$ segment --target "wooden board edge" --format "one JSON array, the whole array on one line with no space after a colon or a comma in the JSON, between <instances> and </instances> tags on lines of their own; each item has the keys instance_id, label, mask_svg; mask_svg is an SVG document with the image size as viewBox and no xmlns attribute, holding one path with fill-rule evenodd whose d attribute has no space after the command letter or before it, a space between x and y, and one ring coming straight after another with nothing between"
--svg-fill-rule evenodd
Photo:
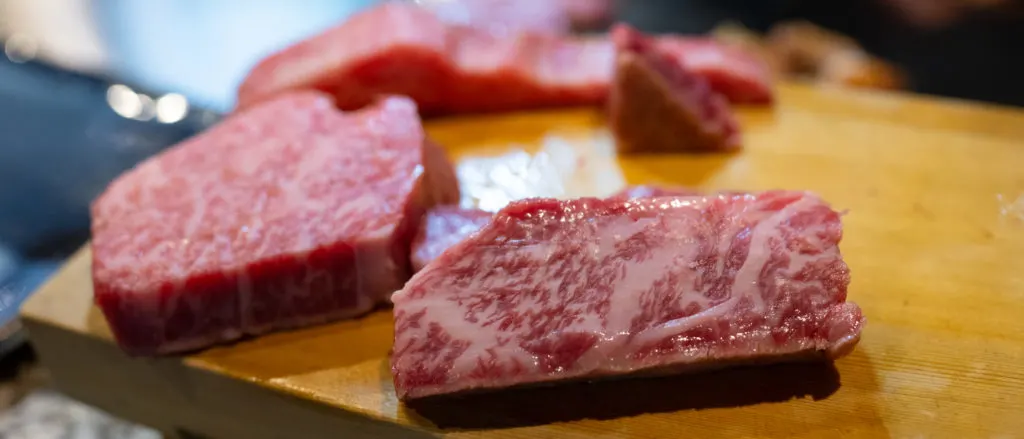
<instances>
[{"instance_id":1,"label":"wooden board edge","mask_svg":"<svg viewBox=\"0 0 1024 439\"><path fill-rule=\"evenodd\" d=\"M144 359L128 357L109 341L83 334L33 318L26 318L25 324L41 360L52 376L58 390L73 398L131 421L167 432L178 432L201 437L242 437L255 439L289 437L316 438L355 437L380 438L435 437L431 432L373 419L362 414L324 405L302 397L237 379L217 372L191 366L181 358Z\"/></svg>"}]
</instances>

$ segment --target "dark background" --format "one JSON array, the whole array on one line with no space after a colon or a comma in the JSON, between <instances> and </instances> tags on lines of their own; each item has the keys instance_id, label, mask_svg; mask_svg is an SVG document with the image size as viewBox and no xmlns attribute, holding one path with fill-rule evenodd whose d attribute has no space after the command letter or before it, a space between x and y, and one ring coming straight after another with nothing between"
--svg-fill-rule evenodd
<instances>
[{"instance_id":1,"label":"dark background","mask_svg":"<svg viewBox=\"0 0 1024 439\"><path fill-rule=\"evenodd\" d=\"M805 19L854 38L869 52L888 60L905 69L909 73L912 91L1019 106L1024 105L1024 29L1019 7L959 14L955 22L928 26L904 16L883 0L838 0L808 1L776 0L709 0L705 1L667 0L618 0L620 17L650 31L666 32L705 33L724 20L737 21L754 30L765 32L774 24L784 20ZM923 2L940 3L944 0L919 0Z\"/></svg>"},{"instance_id":2,"label":"dark background","mask_svg":"<svg viewBox=\"0 0 1024 439\"><path fill-rule=\"evenodd\" d=\"M216 122L217 113L231 108L234 87L257 58L334 23L373 1L301 0L0 0L0 31L7 56L0 56L0 322L14 314L18 302L88 238L88 204L112 178L138 161ZM884 0L781 1L777 0L616 0L619 18L650 32L704 33L726 19L763 32L782 19L805 18L858 39L866 49L908 70L913 91L1013 105L1024 105L1024 59L1021 55L1024 30L1015 14L969 14L956 23L930 27L913 24L879 4ZM153 101L168 93L181 93L190 106L183 118L162 122L151 112L131 115L107 101L115 84L132 89L132 96Z\"/></svg>"}]
</instances>

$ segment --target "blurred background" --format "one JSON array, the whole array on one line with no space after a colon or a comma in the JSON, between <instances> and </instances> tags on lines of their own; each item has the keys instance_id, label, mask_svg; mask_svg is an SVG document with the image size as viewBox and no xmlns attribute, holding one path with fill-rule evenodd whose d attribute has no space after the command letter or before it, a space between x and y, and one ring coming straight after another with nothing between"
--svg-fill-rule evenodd
<instances>
[{"instance_id":1,"label":"blurred background","mask_svg":"<svg viewBox=\"0 0 1024 439\"><path fill-rule=\"evenodd\" d=\"M31 349L23 346L15 319L18 304L88 239L88 204L110 180L137 162L211 125L232 107L235 88L251 66L264 55L321 30L376 2L367 0L0 0L0 199L0 313L1 367L0 407L9 406L46 380L24 369L31 361ZM1024 57L1019 55L1024 42L1024 6L1016 0L518 0L514 8L538 8L537 18L561 7L577 30L600 33L613 20L627 21L645 31L705 34L759 52L781 77L829 85L898 90L1017 106L1024 104ZM81 419L107 419L51 393L36 393L16 410L0 413L0 437L153 437L112 420L92 422L96 436L71 436L67 429L84 428ZM27 412L50 420L50 430L28 421ZM442 10L460 12L449 3Z\"/></svg>"}]
</instances>

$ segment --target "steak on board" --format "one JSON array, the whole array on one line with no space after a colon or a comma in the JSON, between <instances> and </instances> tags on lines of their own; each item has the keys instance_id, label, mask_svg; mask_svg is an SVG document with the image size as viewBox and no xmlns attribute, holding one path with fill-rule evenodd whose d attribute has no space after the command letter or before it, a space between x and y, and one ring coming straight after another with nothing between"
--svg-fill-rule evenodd
<instances>
[{"instance_id":1,"label":"steak on board","mask_svg":"<svg viewBox=\"0 0 1024 439\"><path fill-rule=\"evenodd\" d=\"M397 396L406 400L434 395L636 373L668 373L736 364L840 357L850 352L858 341L864 320L860 308L846 299L850 275L838 248L842 233L840 215L815 195L803 192L774 191L757 194L646 198L622 201L587 198L567 201L532 199L515 202L498 212L488 225L450 249L416 275L394 296L395 338L391 364Z\"/></svg>"},{"instance_id":2,"label":"steak on board","mask_svg":"<svg viewBox=\"0 0 1024 439\"><path fill-rule=\"evenodd\" d=\"M429 10L410 4L387 2L364 11L333 27L265 58L252 69L238 90L237 103L239 109L289 90L316 89L334 95L340 108L348 110L359 108L380 94L398 94L412 97L425 115L506 111L556 107L601 105L608 96L614 68L615 49L609 38L603 36L583 37L525 30L496 33L474 26L447 23ZM771 76L756 77L757 69L750 68L758 59L718 43L707 41L700 44L667 44L663 50L674 51L670 60L683 63L697 75L708 75L726 96L736 96L748 101L771 101L748 96L771 96ZM693 60L677 50L695 50ZM679 40L679 36L665 36L669 40Z\"/></svg>"},{"instance_id":3,"label":"steak on board","mask_svg":"<svg viewBox=\"0 0 1024 439\"><path fill-rule=\"evenodd\" d=\"M612 32L617 52L615 74L608 103L610 127L616 138L617 151L624 153L734 150L740 147L740 131L731 109L724 97L710 88L706 79L696 75L678 62L654 40L625 25L616 25Z\"/></svg>"},{"instance_id":4,"label":"steak on board","mask_svg":"<svg viewBox=\"0 0 1024 439\"><path fill-rule=\"evenodd\" d=\"M92 205L92 240L95 301L102 310L120 346L129 353L143 355L182 352L278 329L314 324L359 315L384 302L409 278L409 245L423 212L434 204L456 202L459 196L454 173L442 150L426 141L414 102L402 97L385 98L359 112L339 113L328 96L307 92L281 96L231 116L216 126L145 161L116 179Z\"/></svg>"}]
</instances>

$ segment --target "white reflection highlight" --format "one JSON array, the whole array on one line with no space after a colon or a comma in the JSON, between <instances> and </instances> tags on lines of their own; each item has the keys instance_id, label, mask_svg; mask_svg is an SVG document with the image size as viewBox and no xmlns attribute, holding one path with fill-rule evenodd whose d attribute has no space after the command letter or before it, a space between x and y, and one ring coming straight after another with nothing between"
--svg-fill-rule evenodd
<instances>
[{"instance_id":1,"label":"white reflection highlight","mask_svg":"<svg viewBox=\"0 0 1024 439\"><path fill-rule=\"evenodd\" d=\"M4 50L5 56L13 62L18 63L23 63L32 60L37 56L38 50L38 45L36 40L24 34L13 34L7 40L4 46Z\"/></svg>"},{"instance_id":2,"label":"white reflection highlight","mask_svg":"<svg viewBox=\"0 0 1024 439\"><path fill-rule=\"evenodd\" d=\"M1024 194L1019 195L1015 200L1008 196L1004 196L1003 194L998 194L997 199L1000 205L1000 212L1003 217L1014 217L1017 219L1024 220Z\"/></svg>"},{"instance_id":3,"label":"white reflection highlight","mask_svg":"<svg viewBox=\"0 0 1024 439\"><path fill-rule=\"evenodd\" d=\"M141 121L148 121L154 118L156 114L156 103L150 96L142 94L137 94L141 109L140 113L134 118Z\"/></svg>"},{"instance_id":4,"label":"white reflection highlight","mask_svg":"<svg viewBox=\"0 0 1024 439\"><path fill-rule=\"evenodd\" d=\"M159 122L170 124L180 121L188 114L189 106L187 99L182 94L172 93L161 96L156 102L156 117Z\"/></svg>"},{"instance_id":5,"label":"white reflection highlight","mask_svg":"<svg viewBox=\"0 0 1024 439\"><path fill-rule=\"evenodd\" d=\"M463 197L460 204L464 207L476 207L486 211L496 212L510 202L530 197L573 198L584 196L606 197L625 187L625 179L615 158L613 141L606 134L583 141L579 139L568 140L559 136L550 136L543 139L539 151L532 154L521 148L515 148L503 155L465 158L460 161L456 169Z\"/></svg>"},{"instance_id":6,"label":"white reflection highlight","mask_svg":"<svg viewBox=\"0 0 1024 439\"><path fill-rule=\"evenodd\" d=\"M106 94L107 103L116 114L126 118L142 121L148 121L158 117L158 102L148 95L136 92L126 85L116 84L109 87ZM187 102L183 96L173 98L172 93L170 100L163 104L165 114L161 119L161 123L166 119L170 121L164 123L171 123L180 120L187 111Z\"/></svg>"},{"instance_id":7,"label":"white reflection highlight","mask_svg":"<svg viewBox=\"0 0 1024 439\"><path fill-rule=\"evenodd\" d=\"M143 104L138 94L134 92L131 88L121 84L116 84L109 87L106 94L108 105L112 108L114 112L123 117L133 119L139 117L143 111Z\"/></svg>"}]
</instances>

